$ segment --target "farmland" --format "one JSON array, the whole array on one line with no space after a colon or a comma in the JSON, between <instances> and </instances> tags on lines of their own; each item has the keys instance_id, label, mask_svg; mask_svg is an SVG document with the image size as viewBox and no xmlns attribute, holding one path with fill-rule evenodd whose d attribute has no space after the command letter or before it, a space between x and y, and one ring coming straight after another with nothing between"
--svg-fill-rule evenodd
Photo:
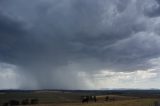
<instances>
[{"instance_id":1,"label":"farmland","mask_svg":"<svg viewBox=\"0 0 160 106\"><path fill-rule=\"evenodd\" d=\"M26 105L35 106L155 106L153 105L155 101L160 102L160 98L159 91L152 91L154 90L146 91L65 91L47 90L43 90L41 91L1 91L0 94L0 105L3 106L4 103L10 101L10 100L14 100L21 101L25 99L38 99L38 104L28 104ZM97 102L96 100L96 102L89 100L89 102L87 103L83 103L81 102L82 98L83 95L96 95ZM115 99L106 101L106 97L113 98ZM20 103L19 105L21 106L22 104Z\"/></svg>"}]
</instances>

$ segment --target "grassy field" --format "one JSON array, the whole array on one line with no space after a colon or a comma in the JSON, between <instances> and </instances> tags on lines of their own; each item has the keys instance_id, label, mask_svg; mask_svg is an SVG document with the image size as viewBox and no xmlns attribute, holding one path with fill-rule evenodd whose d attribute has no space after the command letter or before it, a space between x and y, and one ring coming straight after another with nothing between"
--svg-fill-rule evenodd
<instances>
[{"instance_id":1,"label":"grassy field","mask_svg":"<svg viewBox=\"0 0 160 106\"><path fill-rule=\"evenodd\" d=\"M160 98L144 98L129 96L115 95L117 94L111 95L97 95L97 102L89 101L89 103L81 103L81 96L84 95L88 95L86 94L79 93L63 92L52 92L54 91L46 92L41 92L37 91L39 92L28 92L24 93L20 92L2 93L0 93L0 106L2 106L3 103L13 99L16 100L21 101L24 99L29 98L36 98L39 100L39 104L33 105L29 105L32 106L155 106L153 105L155 101L160 101ZM105 101L105 97L108 96L111 98L115 98L115 101Z\"/></svg>"},{"instance_id":2,"label":"grassy field","mask_svg":"<svg viewBox=\"0 0 160 106\"><path fill-rule=\"evenodd\" d=\"M154 101L157 99L138 99L136 100L126 100L122 101L108 102L104 102L90 103L86 104L88 103L83 104L81 103L67 103L53 104L49 104L47 105L43 104L40 106L154 106L153 103L154 105Z\"/></svg>"}]
</instances>

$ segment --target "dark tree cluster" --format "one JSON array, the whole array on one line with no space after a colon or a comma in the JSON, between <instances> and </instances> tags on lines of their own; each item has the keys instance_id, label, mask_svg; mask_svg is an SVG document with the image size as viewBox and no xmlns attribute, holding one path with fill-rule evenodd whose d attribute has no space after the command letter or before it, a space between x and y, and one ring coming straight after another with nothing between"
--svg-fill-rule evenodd
<instances>
[{"instance_id":1,"label":"dark tree cluster","mask_svg":"<svg viewBox=\"0 0 160 106\"><path fill-rule=\"evenodd\" d=\"M92 101L96 102L97 101L96 96L83 96L81 97L82 99L82 103L86 103L84 102L89 103L87 102Z\"/></svg>"},{"instance_id":2,"label":"dark tree cluster","mask_svg":"<svg viewBox=\"0 0 160 106\"><path fill-rule=\"evenodd\" d=\"M34 104L38 104L39 100L37 99L30 99L26 98L28 99L24 99L20 101L16 100L11 100L7 102L3 103L3 106L11 106L24 105Z\"/></svg>"}]
</instances>

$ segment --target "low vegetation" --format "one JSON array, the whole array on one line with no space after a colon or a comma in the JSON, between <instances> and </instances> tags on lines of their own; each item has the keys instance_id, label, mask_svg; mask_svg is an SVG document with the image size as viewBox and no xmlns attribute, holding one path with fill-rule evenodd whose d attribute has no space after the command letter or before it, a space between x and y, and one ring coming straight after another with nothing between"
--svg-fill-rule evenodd
<instances>
[{"instance_id":1,"label":"low vegetation","mask_svg":"<svg viewBox=\"0 0 160 106\"><path fill-rule=\"evenodd\" d=\"M9 101L14 100L19 101L19 106L59 106L160 106L156 104L159 103L160 103L160 99L157 93L156 96L152 95L149 98L149 95L145 97L144 98L143 94L136 96L129 95L129 96L121 94L104 94L83 92L71 92L53 91L36 91L32 92L6 92L0 93L0 106L4 106L2 105L7 106L7 104L5 105L3 104L5 103L9 103ZM92 100L89 100L87 104L87 102L82 103L82 97L88 95L92 95L94 94L94 98L96 94L96 101ZM9 104L8 106L10 106Z\"/></svg>"}]
</instances>

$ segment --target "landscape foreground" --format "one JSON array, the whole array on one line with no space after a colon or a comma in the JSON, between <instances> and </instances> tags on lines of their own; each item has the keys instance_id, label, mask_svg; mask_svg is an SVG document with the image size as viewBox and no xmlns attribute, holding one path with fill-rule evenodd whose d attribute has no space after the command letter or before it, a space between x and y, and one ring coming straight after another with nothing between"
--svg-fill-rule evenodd
<instances>
[{"instance_id":1,"label":"landscape foreground","mask_svg":"<svg viewBox=\"0 0 160 106\"><path fill-rule=\"evenodd\" d=\"M77 91L57 90L48 90L28 91L10 90L6 90L4 91L0 91L0 106L45 106L160 106L160 91L158 90L114 90L94 91ZM96 97L96 101L92 100L89 99L88 102L89 103L85 102L82 103L83 98L87 96L90 97L94 96ZM18 104L11 104L10 101L18 101ZM32 101L33 103L29 102Z\"/></svg>"}]
</instances>

